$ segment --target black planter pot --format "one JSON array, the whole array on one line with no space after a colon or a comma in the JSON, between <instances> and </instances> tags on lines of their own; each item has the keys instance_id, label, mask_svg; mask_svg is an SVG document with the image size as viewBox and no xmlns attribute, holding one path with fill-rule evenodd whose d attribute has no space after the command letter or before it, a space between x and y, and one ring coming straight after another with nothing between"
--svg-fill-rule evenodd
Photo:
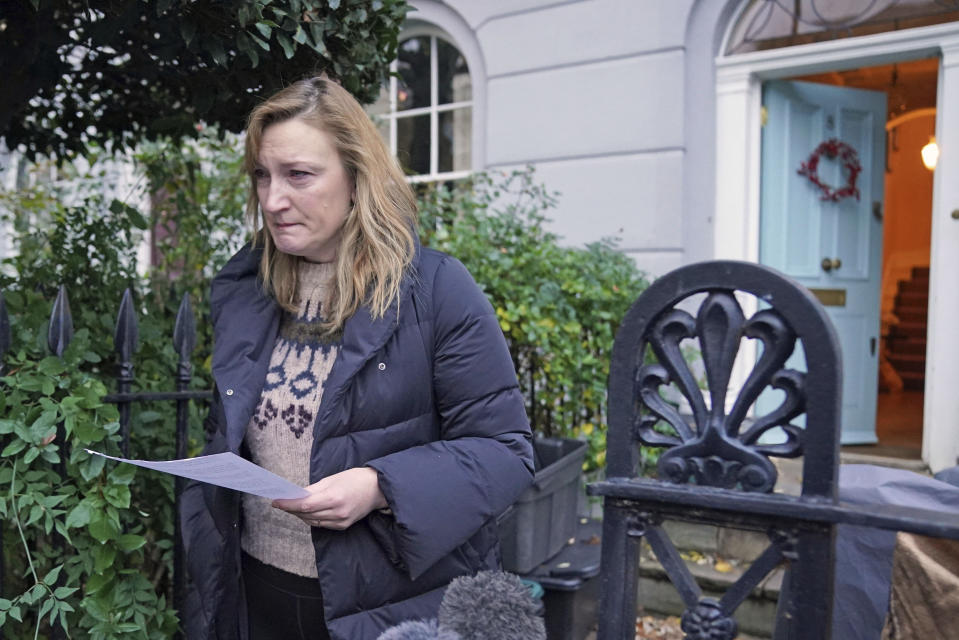
<instances>
[{"instance_id":1,"label":"black planter pot","mask_svg":"<svg viewBox=\"0 0 959 640\"><path fill-rule=\"evenodd\" d=\"M536 438L534 442L536 469L533 486L526 490L512 507L502 514L498 520L504 570L519 574L527 573L559 552L576 535L578 497L582 482L582 466L586 452L586 443L575 439L549 438Z\"/></svg>"}]
</instances>

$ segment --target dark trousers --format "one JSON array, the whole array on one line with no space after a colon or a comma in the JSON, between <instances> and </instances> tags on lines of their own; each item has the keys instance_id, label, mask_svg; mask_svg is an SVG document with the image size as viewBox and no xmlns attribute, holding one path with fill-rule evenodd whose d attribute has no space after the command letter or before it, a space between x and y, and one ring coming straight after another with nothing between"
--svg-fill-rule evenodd
<instances>
[{"instance_id":1,"label":"dark trousers","mask_svg":"<svg viewBox=\"0 0 959 640\"><path fill-rule=\"evenodd\" d=\"M242 566L250 626L250 640L331 640L325 625L321 588L317 580L292 574L266 564L244 553Z\"/></svg>"}]
</instances>

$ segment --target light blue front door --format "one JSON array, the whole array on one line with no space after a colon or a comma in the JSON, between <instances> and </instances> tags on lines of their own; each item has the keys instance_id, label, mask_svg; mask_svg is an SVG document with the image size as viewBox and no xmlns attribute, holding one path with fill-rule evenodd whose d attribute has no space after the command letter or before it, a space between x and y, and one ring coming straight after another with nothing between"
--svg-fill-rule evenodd
<instances>
[{"instance_id":1,"label":"light blue front door","mask_svg":"<svg viewBox=\"0 0 959 640\"><path fill-rule=\"evenodd\" d=\"M842 443L876 443L876 398L877 390L882 228L881 216L884 178L886 97L885 93L804 82L769 82L764 87L763 100L767 115L762 137L760 247L760 261L785 273L812 290L823 300L840 338L843 364ZM853 149L862 169L855 182L860 196L844 197L837 201L823 200L823 192L798 170L821 143L835 138ZM849 172L840 158L830 159L823 154L817 167L819 181L828 188L838 189L849 183ZM794 354L791 366L805 369L801 353Z\"/></svg>"}]
</instances>

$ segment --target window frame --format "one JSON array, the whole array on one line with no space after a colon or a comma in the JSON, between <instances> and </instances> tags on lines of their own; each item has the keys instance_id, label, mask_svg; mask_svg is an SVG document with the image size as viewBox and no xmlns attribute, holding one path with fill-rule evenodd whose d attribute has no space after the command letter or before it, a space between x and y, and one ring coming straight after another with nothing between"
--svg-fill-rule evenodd
<instances>
[{"instance_id":1,"label":"window frame","mask_svg":"<svg viewBox=\"0 0 959 640\"><path fill-rule=\"evenodd\" d=\"M470 176L477 170L475 149L476 137L476 87L474 70L468 56L455 40L445 31L433 25L424 23L411 26L403 30L400 37L400 43L413 38L428 37L430 49L430 106L397 111L398 69L398 60L392 61L390 67L391 74L389 82L389 113L376 114L375 118L387 120L389 127L388 145L392 154L397 158L397 119L426 115L430 116L429 164L429 173L407 175L406 180L411 184L456 180ZM472 123L470 130L470 168L466 170L439 172L439 114L467 107L470 108ZM439 72L437 39L442 39L450 46L456 49L465 59L469 70L472 96L470 100L439 104Z\"/></svg>"}]
</instances>

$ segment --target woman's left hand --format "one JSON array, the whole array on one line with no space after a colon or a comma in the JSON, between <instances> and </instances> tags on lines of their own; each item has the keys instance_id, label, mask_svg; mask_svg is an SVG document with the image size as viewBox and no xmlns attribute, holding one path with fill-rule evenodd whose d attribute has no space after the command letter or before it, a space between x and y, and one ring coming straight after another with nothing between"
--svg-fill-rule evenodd
<instances>
[{"instance_id":1,"label":"woman's left hand","mask_svg":"<svg viewBox=\"0 0 959 640\"><path fill-rule=\"evenodd\" d=\"M272 502L272 506L288 512L298 517L310 526L341 530L345 529L364 517L374 509L385 508L388 504L379 487L377 471L368 467L356 467L327 477L305 488L311 495L297 499L277 499Z\"/></svg>"}]
</instances>

